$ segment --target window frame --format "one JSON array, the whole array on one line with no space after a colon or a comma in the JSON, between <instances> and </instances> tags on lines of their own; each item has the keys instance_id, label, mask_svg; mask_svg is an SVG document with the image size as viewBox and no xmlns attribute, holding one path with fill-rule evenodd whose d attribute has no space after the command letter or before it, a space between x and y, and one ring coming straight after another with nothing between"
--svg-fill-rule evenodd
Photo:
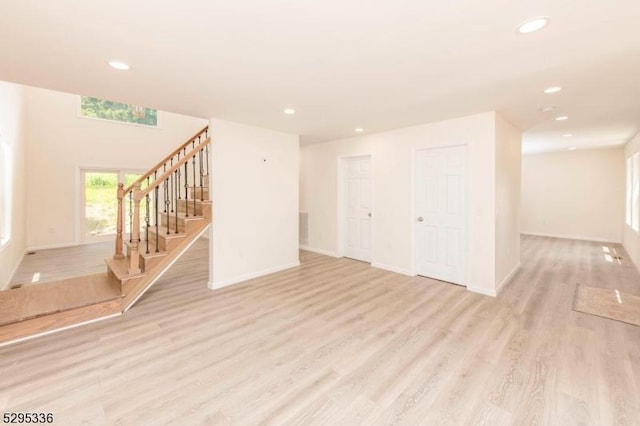
<instances>
[{"instance_id":1,"label":"window frame","mask_svg":"<svg viewBox=\"0 0 640 426\"><path fill-rule=\"evenodd\" d=\"M78 220L76 226L76 240L79 244L83 244L112 241L115 237L115 233L92 235L86 232L87 228L86 223L86 195L85 191L86 173L113 173L117 175L117 182L124 182L124 176L127 174L143 174L147 171L143 169L133 169L118 167L99 166L89 165L78 165L76 172L76 182L77 190L76 195ZM123 206L123 232L128 233L126 219L127 205ZM116 200L115 196L114 192L114 200Z\"/></svg>"},{"instance_id":2,"label":"window frame","mask_svg":"<svg viewBox=\"0 0 640 426\"><path fill-rule=\"evenodd\" d=\"M157 125L151 125L115 120L108 119L97 117L84 116L82 113L82 97L90 97L92 96L77 95L76 116L81 119L85 119L99 121L108 123L112 123L145 128L150 129L162 129L162 111L156 109Z\"/></svg>"}]
</instances>

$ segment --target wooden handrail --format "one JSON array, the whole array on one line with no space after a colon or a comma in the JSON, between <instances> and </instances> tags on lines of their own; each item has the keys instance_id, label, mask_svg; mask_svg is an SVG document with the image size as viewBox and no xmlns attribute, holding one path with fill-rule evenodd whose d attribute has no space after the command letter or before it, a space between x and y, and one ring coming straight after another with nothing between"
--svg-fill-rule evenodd
<instances>
[{"instance_id":1,"label":"wooden handrail","mask_svg":"<svg viewBox=\"0 0 640 426\"><path fill-rule=\"evenodd\" d=\"M167 156L157 164L128 187L124 189L123 194L124 195L133 190L136 184L142 185L143 181L149 177L157 170L186 147L196 139L204 133L208 131L208 125L207 125L190 138L178 148L174 150L171 154Z\"/></svg>"},{"instance_id":2,"label":"wooden handrail","mask_svg":"<svg viewBox=\"0 0 640 426\"><path fill-rule=\"evenodd\" d=\"M144 189L139 192L139 200L146 196L148 194L154 189L161 184L177 170L187 162L197 155L199 150L191 151L191 155L187 155L177 162L170 168L166 170L163 174L159 176L151 183ZM205 139L205 141L200 143L198 146L203 148L211 142L209 137ZM135 192L134 194L134 201L135 199ZM195 187L195 181L194 184Z\"/></svg>"}]
</instances>

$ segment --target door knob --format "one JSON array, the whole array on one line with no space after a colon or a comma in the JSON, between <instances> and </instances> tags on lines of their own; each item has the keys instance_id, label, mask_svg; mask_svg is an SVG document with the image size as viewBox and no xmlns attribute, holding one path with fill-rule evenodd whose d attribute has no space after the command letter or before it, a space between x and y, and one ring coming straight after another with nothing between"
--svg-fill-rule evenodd
<instances>
[{"instance_id":1,"label":"door knob","mask_svg":"<svg viewBox=\"0 0 640 426\"><path fill-rule=\"evenodd\" d=\"M419 222L423 222L423 217L418 217L417 220Z\"/></svg>"},{"instance_id":2,"label":"door knob","mask_svg":"<svg viewBox=\"0 0 640 426\"><path fill-rule=\"evenodd\" d=\"M368 217L372 217L372 215L370 211L368 214Z\"/></svg>"}]
</instances>

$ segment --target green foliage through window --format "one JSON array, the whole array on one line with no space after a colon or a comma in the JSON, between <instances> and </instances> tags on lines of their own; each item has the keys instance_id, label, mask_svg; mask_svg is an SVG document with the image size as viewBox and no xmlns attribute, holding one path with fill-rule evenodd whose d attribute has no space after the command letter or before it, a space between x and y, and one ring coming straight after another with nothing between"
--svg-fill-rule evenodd
<instances>
[{"instance_id":1,"label":"green foliage through window","mask_svg":"<svg viewBox=\"0 0 640 426\"><path fill-rule=\"evenodd\" d=\"M96 118L157 127L158 123L158 112L154 109L139 107L129 104L120 103L91 97L81 96L81 115L85 117Z\"/></svg>"}]
</instances>

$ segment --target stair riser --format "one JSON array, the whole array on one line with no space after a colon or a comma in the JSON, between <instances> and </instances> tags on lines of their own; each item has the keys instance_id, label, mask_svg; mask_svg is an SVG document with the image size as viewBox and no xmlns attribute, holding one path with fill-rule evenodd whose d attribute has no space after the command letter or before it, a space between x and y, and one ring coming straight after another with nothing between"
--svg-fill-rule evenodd
<instances>
[{"instance_id":1,"label":"stair riser","mask_svg":"<svg viewBox=\"0 0 640 426\"><path fill-rule=\"evenodd\" d=\"M117 277L109 267L107 265L107 272L110 276L114 278L120 282L121 289L120 293L122 297L124 294L124 283L120 280Z\"/></svg>"},{"instance_id":2,"label":"stair riser","mask_svg":"<svg viewBox=\"0 0 640 426\"><path fill-rule=\"evenodd\" d=\"M196 201L197 200L204 201L208 201L210 200L209 195L209 188L207 187L203 187L202 189L198 187L192 188L194 187L191 187L189 193L189 197L192 201L195 196Z\"/></svg>"},{"instance_id":3,"label":"stair riser","mask_svg":"<svg viewBox=\"0 0 640 426\"><path fill-rule=\"evenodd\" d=\"M182 218L178 218L178 231L180 232L189 233L198 228L201 224L201 220L186 220ZM169 216L169 220L165 215L161 215L161 222L162 228L163 226L166 232L167 220L169 221L169 227L171 232L175 232L175 228L176 220L175 216Z\"/></svg>"},{"instance_id":4,"label":"stair riser","mask_svg":"<svg viewBox=\"0 0 640 426\"><path fill-rule=\"evenodd\" d=\"M186 213L187 211L185 200L178 200L178 212L182 213ZM202 205L200 201L196 201L195 210L195 215L198 216L202 216L203 209ZM194 205L193 201L189 201L188 210L189 215L193 215L194 213Z\"/></svg>"},{"instance_id":5,"label":"stair riser","mask_svg":"<svg viewBox=\"0 0 640 426\"><path fill-rule=\"evenodd\" d=\"M145 281L145 277L138 277L140 278L136 278L129 280L128 280L122 284L122 290L123 296L130 294L132 289L136 287L139 283Z\"/></svg>"},{"instance_id":6,"label":"stair riser","mask_svg":"<svg viewBox=\"0 0 640 426\"><path fill-rule=\"evenodd\" d=\"M142 255L146 253L146 243L142 240L139 247L139 255L141 270L145 271L153 267L160 261L161 257L152 257L146 258ZM149 253L154 254L156 250L155 239L153 240L149 239ZM130 251L130 247L127 246L126 258L130 259L131 255ZM159 250L164 251L161 244L159 244Z\"/></svg>"},{"instance_id":7,"label":"stair riser","mask_svg":"<svg viewBox=\"0 0 640 426\"><path fill-rule=\"evenodd\" d=\"M144 270L147 271L154 268L156 266L164 259L164 256L152 257L146 258L142 256L140 256L140 262ZM151 253L153 253L155 249L150 249Z\"/></svg>"},{"instance_id":8,"label":"stair riser","mask_svg":"<svg viewBox=\"0 0 640 426\"><path fill-rule=\"evenodd\" d=\"M170 251L178 245L179 245L183 238L165 238L165 231L161 231L160 237L158 243L160 250L165 251ZM153 247L153 250L155 250L155 234L150 234L149 239L150 247ZM174 235L172 230L172 235Z\"/></svg>"}]
</instances>

